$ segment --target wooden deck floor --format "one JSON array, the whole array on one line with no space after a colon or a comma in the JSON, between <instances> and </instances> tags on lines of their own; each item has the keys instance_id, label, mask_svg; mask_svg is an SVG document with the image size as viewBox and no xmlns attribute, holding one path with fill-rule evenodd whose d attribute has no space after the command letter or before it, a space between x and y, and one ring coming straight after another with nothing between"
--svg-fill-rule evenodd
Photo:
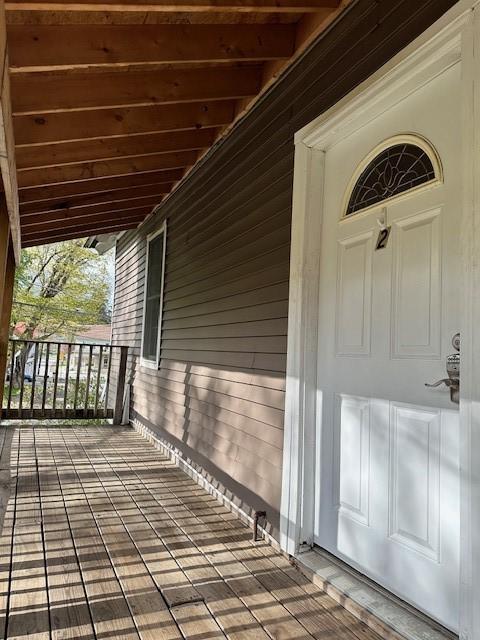
<instances>
[{"instance_id":1,"label":"wooden deck floor","mask_svg":"<svg viewBox=\"0 0 480 640\"><path fill-rule=\"evenodd\" d=\"M0 638L35 640L68 639L154 640L267 639L377 639L375 634L291 567L286 559L265 543L251 544L251 532L131 428L99 427L1 427L0 483L10 471L11 478L0 544Z\"/></svg>"}]
</instances>

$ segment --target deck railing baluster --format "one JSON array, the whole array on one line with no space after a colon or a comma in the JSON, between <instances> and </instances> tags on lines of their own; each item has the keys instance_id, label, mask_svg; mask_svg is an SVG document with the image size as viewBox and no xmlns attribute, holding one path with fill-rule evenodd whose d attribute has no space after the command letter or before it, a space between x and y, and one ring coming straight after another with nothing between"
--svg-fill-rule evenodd
<instances>
[{"instance_id":1,"label":"deck railing baluster","mask_svg":"<svg viewBox=\"0 0 480 640\"><path fill-rule=\"evenodd\" d=\"M84 417L88 417L89 394L90 383L91 373L92 358L93 348L91 344L89 347L89 353L87 370L86 387L85 396L84 413Z\"/></svg>"},{"instance_id":2,"label":"deck railing baluster","mask_svg":"<svg viewBox=\"0 0 480 640\"><path fill-rule=\"evenodd\" d=\"M128 347L121 346L120 348L119 366L118 370L116 394L115 401L113 421L116 426L122 424L125 395L126 375L128 352Z\"/></svg>"},{"instance_id":3,"label":"deck railing baluster","mask_svg":"<svg viewBox=\"0 0 480 640\"><path fill-rule=\"evenodd\" d=\"M101 378L101 374L103 358L103 345L99 345L99 356L97 372L96 385L95 399L94 410L94 416L97 417L98 415L98 405L100 392Z\"/></svg>"},{"instance_id":4,"label":"deck railing baluster","mask_svg":"<svg viewBox=\"0 0 480 640\"><path fill-rule=\"evenodd\" d=\"M24 355L21 349L19 357L21 358L20 375L20 391L19 396L18 415L19 420L22 418L23 400L24 393L25 373L25 367L29 352L29 343L25 341L26 346L25 348L26 350Z\"/></svg>"},{"instance_id":5,"label":"deck railing baluster","mask_svg":"<svg viewBox=\"0 0 480 640\"><path fill-rule=\"evenodd\" d=\"M113 347L111 344L109 347L109 358L108 363L106 383L105 388L104 411L104 416L102 417L107 417L108 411L108 399L110 383L111 375L111 369L113 354Z\"/></svg>"},{"instance_id":6,"label":"deck railing baluster","mask_svg":"<svg viewBox=\"0 0 480 640\"><path fill-rule=\"evenodd\" d=\"M44 343L40 343L39 346L39 355L37 365L37 375L40 375L43 356L44 347Z\"/></svg>"},{"instance_id":7,"label":"deck railing baluster","mask_svg":"<svg viewBox=\"0 0 480 640\"><path fill-rule=\"evenodd\" d=\"M31 390L30 407L30 416L33 420L33 415L35 395L35 390L37 374L37 366L38 358L39 344L34 342L34 358L32 370ZM27 357L28 359L28 354Z\"/></svg>"},{"instance_id":8,"label":"deck railing baluster","mask_svg":"<svg viewBox=\"0 0 480 640\"><path fill-rule=\"evenodd\" d=\"M10 371L8 383L9 383L8 388L7 415L9 415L11 408L12 392L13 384L13 380L15 361L16 347L15 342L11 341L10 340L11 354Z\"/></svg>"},{"instance_id":9,"label":"deck railing baluster","mask_svg":"<svg viewBox=\"0 0 480 640\"><path fill-rule=\"evenodd\" d=\"M49 367L50 343L46 342L46 347L45 354L46 352L46 357L44 369L43 389L42 398L42 403L41 407L42 417L45 416L45 408L47 396L48 375Z\"/></svg>"},{"instance_id":10,"label":"deck railing baluster","mask_svg":"<svg viewBox=\"0 0 480 640\"><path fill-rule=\"evenodd\" d=\"M82 358L83 345L80 343L78 350L78 359L77 366L76 383L74 397L74 414L76 417L76 413L78 402L78 397L80 381L81 370Z\"/></svg>"},{"instance_id":11,"label":"deck railing baluster","mask_svg":"<svg viewBox=\"0 0 480 640\"><path fill-rule=\"evenodd\" d=\"M61 344L57 344L57 351L55 368L54 379L53 395L52 400L52 406L53 416L55 416L56 406L56 399L57 395L58 381L60 373L60 364Z\"/></svg>"},{"instance_id":12,"label":"deck railing baluster","mask_svg":"<svg viewBox=\"0 0 480 640\"><path fill-rule=\"evenodd\" d=\"M67 356L66 366L65 373L64 391L63 410L63 417L66 418L67 413L67 394L69 378L70 364L72 345L68 343Z\"/></svg>"}]
</instances>

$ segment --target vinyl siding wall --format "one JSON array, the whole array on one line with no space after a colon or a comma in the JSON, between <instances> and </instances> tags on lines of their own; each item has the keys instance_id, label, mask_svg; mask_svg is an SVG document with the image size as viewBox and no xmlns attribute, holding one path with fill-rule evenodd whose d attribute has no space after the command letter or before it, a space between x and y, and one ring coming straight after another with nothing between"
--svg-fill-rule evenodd
<instances>
[{"instance_id":1,"label":"vinyl siding wall","mask_svg":"<svg viewBox=\"0 0 480 640\"><path fill-rule=\"evenodd\" d=\"M455 2L448 0L417 0L389 1L359 0L231 133L228 139L214 149L185 183L165 202L156 215L139 229L123 235L118 242L113 334L115 343L131 346L131 418L135 425L153 430L245 511L265 509L274 535L278 532L282 461L291 207L295 132L337 101L426 28ZM160 370L142 368L139 364L147 235L158 228L167 218L167 246Z\"/></svg>"}]
</instances>

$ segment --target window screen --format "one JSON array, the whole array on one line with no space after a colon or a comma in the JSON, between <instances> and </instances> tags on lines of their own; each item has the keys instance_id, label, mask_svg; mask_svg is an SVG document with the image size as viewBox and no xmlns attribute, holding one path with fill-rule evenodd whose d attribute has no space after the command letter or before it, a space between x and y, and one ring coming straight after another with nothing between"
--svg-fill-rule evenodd
<instances>
[{"instance_id":1,"label":"window screen","mask_svg":"<svg viewBox=\"0 0 480 640\"><path fill-rule=\"evenodd\" d=\"M159 335L162 288L163 264L164 232L162 232L149 241L145 297L145 303L142 356L145 360L157 362L157 351Z\"/></svg>"}]
</instances>

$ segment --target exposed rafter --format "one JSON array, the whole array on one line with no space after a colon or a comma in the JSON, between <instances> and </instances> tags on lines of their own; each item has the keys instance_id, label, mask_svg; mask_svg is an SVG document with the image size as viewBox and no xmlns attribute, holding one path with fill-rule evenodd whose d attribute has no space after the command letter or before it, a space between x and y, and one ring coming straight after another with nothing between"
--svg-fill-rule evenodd
<instances>
[{"instance_id":1,"label":"exposed rafter","mask_svg":"<svg viewBox=\"0 0 480 640\"><path fill-rule=\"evenodd\" d=\"M146 136L129 136L82 141L17 147L17 165L18 169L38 167L48 167L103 160L108 161L115 158L128 158L134 156L145 156L176 151L186 151L207 148L213 143L215 130L211 129L206 129L198 131L188 132L157 133Z\"/></svg>"},{"instance_id":2,"label":"exposed rafter","mask_svg":"<svg viewBox=\"0 0 480 640\"><path fill-rule=\"evenodd\" d=\"M169 192L172 187L172 183L167 183L163 184L156 184L140 187L114 190L86 195L82 195L72 196L68 198L60 198L30 202L26 202L20 205L20 215L23 223L28 216L32 216L33 222L40 221L43 214L49 214L58 211L63 211L68 210L77 211L79 207L86 207L88 206L99 207L105 204L109 204L111 210L117 206L129 206L124 203L138 202L140 199L149 198L155 203L161 201L165 194Z\"/></svg>"},{"instance_id":3,"label":"exposed rafter","mask_svg":"<svg viewBox=\"0 0 480 640\"><path fill-rule=\"evenodd\" d=\"M86 71L75 73L29 74L12 74L13 113L38 113L90 109L97 109L101 107L120 107L137 105L170 104L181 102L195 102L207 100L230 99L254 96L259 91L261 84L261 66L241 68L211 68L146 71L136 72L128 71L104 73L97 73Z\"/></svg>"},{"instance_id":4,"label":"exposed rafter","mask_svg":"<svg viewBox=\"0 0 480 640\"><path fill-rule=\"evenodd\" d=\"M20 188L20 209L26 203L43 201L56 198L69 198L86 195L93 197L97 194L102 194L106 191L114 191L122 189L135 189L140 186L156 184L160 185L179 181L182 177L184 172L180 169L169 171L160 171L91 179L87 178L74 182L49 185L45 184L38 186Z\"/></svg>"},{"instance_id":5,"label":"exposed rafter","mask_svg":"<svg viewBox=\"0 0 480 640\"><path fill-rule=\"evenodd\" d=\"M289 58L294 52L295 24L279 25L85 25L68 27L68 39L64 37L65 26L49 26L12 25L9 29L9 40L12 53L10 63L13 72L19 71L30 72L90 68L94 66L121 67L126 65L152 63L163 64L212 62L263 61Z\"/></svg>"},{"instance_id":6,"label":"exposed rafter","mask_svg":"<svg viewBox=\"0 0 480 640\"><path fill-rule=\"evenodd\" d=\"M235 113L235 102L231 100L216 100L218 101L186 103L171 105L157 105L142 107L109 108L74 112L41 113L14 116L14 132L17 145L38 144L61 141L89 139L150 133L197 130L208 127L217 127L227 125L233 120Z\"/></svg>"},{"instance_id":7,"label":"exposed rafter","mask_svg":"<svg viewBox=\"0 0 480 640\"><path fill-rule=\"evenodd\" d=\"M301 51L332 20L349 0L181 0L177 2L132 0L122 5L113 0L40 2L19 0L6 3L13 118L20 218L24 246L99 233L115 232L138 225L161 202L204 154L220 138Z\"/></svg>"},{"instance_id":8,"label":"exposed rafter","mask_svg":"<svg viewBox=\"0 0 480 640\"><path fill-rule=\"evenodd\" d=\"M31 216L26 219L22 219L22 228L24 235L28 235L32 229L33 233L47 231L56 231L61 227L62 230L74 228L78 225L104 223L108 223L115 219L116 221L123 220L127 220L131 217L137 215L147 215L159 200L151 200L150 203L140 202L124 208L121 204L104 205L103 211L88 211L85 207L78 210L73 209L63 212L56 212L48 217L44 214L34 221ZM94 205L99 209L98 205Z\"/></svg>"},{"instance_id":9,"label":"exposed rafter","mask_svg":"<svg viewBox=\"0 0 480 640\"><path fill-rule=\"evenodd\" d=\"M85 179L120 175L127 176L132 173L187 168L196 162L197 156L196 152L180 152L178 153L163 153L152 156L141 156L130 158L113 159L108 161L91 162L32 169L23 169L18 171L18 183L19 187L37 186L47 184L53 184L85 180Z\"/></svg>"},{"instance_id":10,"label":"exposed rafter","mask_svg":"<svg viewBox=\"0 0 480 640\"><path fill-rule=\"evenodd\" d=\"M57 0L57 2L50 2L26 0L5 3L9 11L64 11L68 12L89 11L102 12L109 11L152 12L159 11L169 13L177 13L181 11L187 13L219 12L224 13L313 13L323 8L334 8L338 6L338 1L334 0L213 0L198 0L194 2L190 0L180 0L176 2L165 0L156 0L148 2L141 0L130 0L126 2L120 3L115 0L102 0L96 3L89 0L79 0L75 2L68 0Z\"/></svg>"}]
</instances>

